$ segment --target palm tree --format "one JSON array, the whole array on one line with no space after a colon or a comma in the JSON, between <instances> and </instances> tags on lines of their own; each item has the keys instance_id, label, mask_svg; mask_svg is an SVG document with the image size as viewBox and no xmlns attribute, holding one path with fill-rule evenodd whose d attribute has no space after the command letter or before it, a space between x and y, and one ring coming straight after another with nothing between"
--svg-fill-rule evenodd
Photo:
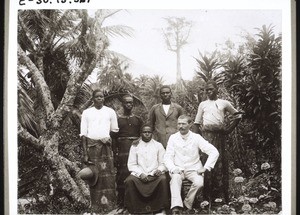
<instances>
[{"instance_id":1,"label":"palm tree","mask_svg":"<svg viewBox=\"0 0 300 215\"><path fill-rule=\"evenodd\" d=\"M34 155L42 162L33 163L33 165L42 165L37 167L45 170L43 179L47 188L44 192L49 188L56 198L52 198L57 204L47 204L36 213L50 212L60 213L63 208L58 197L62 196L71 205L75 203L76 207L71 207L67 213L80 213L82 208L88 207L89 197L87 186L73 174L81 170L73 157L62 151L63 126L74 107L76 97L84 82L104 56L109 44L107 34L108 30L101 29L101 25L105 20L120 10L101 10L97 11L94 18L89 16L87 10L20 10L18 16L19 20L18 31L18 62L20 70L19 81L18 136L19 148L26 145L38 153ZM28 97L30 90L34 91L33 96ZM24 88L29 84L32 88ZM33 117L32 107L35 108ZM21 159L18 163L26 161ZM51 194L46 197L51 198Z\"/></svg>"},{"instance_id":2,"label":"palm tree","mask_svg":"<svg viewBox=\"0 0 300 215\"><path fill-rule=\"evenodd\" d=\"M163 78L158 75L154 75L154 76L147 79L145 78L147 77L143 76L140 78L146 79L146 81L144 85L140 85L141 87L139 91L140 91L140 95L142 99L145 103L147 108L149 109L155 104L159 102L160 102L160 93L159 91L164 82Z\"/></svg>"},{"instance_id":3,"label":"palm tree","mask_svg":"<svg viewBox=\"0 0 300 215\"><path fill-rule=\"evenodd\" d=\"M121 61L119 58L115 57L113 58L108 60L105 67L101 70L101 72L98 76L98 80L100 85L104 87L110 89L115 88L125 88L131 91L134 89L134 85L131 74L124 72L128 69L129 65L129 64L124 61Z\"/></svg>"}]
</instances>

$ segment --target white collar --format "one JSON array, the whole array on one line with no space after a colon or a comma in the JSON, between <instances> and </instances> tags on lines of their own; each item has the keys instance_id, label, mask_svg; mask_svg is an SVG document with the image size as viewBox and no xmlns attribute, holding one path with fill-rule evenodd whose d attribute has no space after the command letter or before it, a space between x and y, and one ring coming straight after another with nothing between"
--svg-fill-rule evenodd
<instances>
[{"instance_id":1,"label":"white collar","mask_svg":"<svg viewBox=\"0 0 300 215\"><path fill-rule=\"evenodd\" d=\"M142 144L147 145L145 144L149 144L154 141L153 137L150 141L146 142L141 139L142 140L140 140Z\"/></svg>"},{"instance_id":2,"label":"white collar","mask_svg":"<svg viewBox=\"0 0 300 215\"><path fill-rule=\"evenodd\" d=\"M187 140L190 135L191 132L189 131L187 134L183 135L179 132L180 135L183 140Z\"/></svg>"}]
</instances>

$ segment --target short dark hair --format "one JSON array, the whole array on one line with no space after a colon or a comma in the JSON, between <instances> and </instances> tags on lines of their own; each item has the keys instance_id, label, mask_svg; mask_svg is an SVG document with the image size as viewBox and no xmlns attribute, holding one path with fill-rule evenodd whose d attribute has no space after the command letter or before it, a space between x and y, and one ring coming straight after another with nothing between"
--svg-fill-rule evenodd
<instances>
[{"instance_id":1,"label":"short dark hair","mask_svg":"<svg viewBox=\"0 0 300 215\"><path fill-rule=\"evenodd\" d=\"M190 124L192 122L192 118L188 115L182 114L184 115L181 115L177 118L180 119L187 119L188 123Z\"/></svg>"},{"instance_id":2,"label":"short dark hair","mask_svg":"<svg viewBox=\"0 0 300 215\"><path fill-rule=\"evenodd\" d=\"M162 89L165 89L166 88L170 90L171 91L172 91L170 86L168 85L162 85L160 88L159 92L161 93Z\"/></svg>"},{"instance_id":3,"label":"short dark hair","mask_svg":"<svg viewBox=\"0 0 300 215\"><path fill-rule=\"evenodd\" d=\"M153 132L153 128L152 127L149 123L146 123L142 125L140 129L140 133L142 133L143 128L148 127L150 127L152 132Z\"/></svg>"},{"instance_id":4,"label":"short dark hair","mask_svg":"<svg viewBox=\"0 0 300 215\"><path fill-rule=\"evenodd\" d=\"M101 92L103 95L103 91L100 89L99 88L95 89L92 93L92 98L94 98L96 93Z\"/></svg>"},{"instance_id":5,"label":"short dark hair","mask_svg":"<svg viewBox=\"0 0 300 215\"><path fill-rule=\"evenodd\" d=\"M130 94L126 94L122 96L122 102L126 101L125 100L125 98L129 97L133 99L133 96Z\"/></svg>"}]
</instances>

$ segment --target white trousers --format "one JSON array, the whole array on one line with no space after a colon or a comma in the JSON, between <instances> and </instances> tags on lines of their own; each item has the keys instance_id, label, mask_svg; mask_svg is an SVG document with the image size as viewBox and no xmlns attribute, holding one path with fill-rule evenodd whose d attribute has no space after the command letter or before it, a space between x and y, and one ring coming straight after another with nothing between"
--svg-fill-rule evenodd
<instances>
[{"instance_id":1,"label":"white trousers","mask_svg":"<svg viewBox=\"0 0 300 215\"><path fill-rule=\"evenodd\" d=\"M179 174L170 174L171 178L170 184L171 196L171 209L177 206L182 207L183 207L183 202L181 196L181 192L182 182L185 178L192 182L192 184L189 191L186 196L184 200L184 204L188 209L192 209L192 206L197 192L202 186L203 188L203 180L204 180L202 175L198 175L196 171L186 171Z\"/></svg>"}]
</instances>

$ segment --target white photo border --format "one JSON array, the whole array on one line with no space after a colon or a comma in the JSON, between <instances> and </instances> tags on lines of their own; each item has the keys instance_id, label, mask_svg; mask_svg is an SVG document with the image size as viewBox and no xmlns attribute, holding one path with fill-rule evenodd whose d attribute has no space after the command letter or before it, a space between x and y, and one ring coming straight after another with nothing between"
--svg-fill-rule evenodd
<instances>
[{"instance_id":1,"label":"white photo border","mask_svg":"<svg viewBox=\"0 0 300 215\"><path fill-rule=\"evenodd\" d=\"M90 0L88 4L68 4L64 5L60 4L42 4L38 5L28 4L24 6L19 5L20 0L11 0L8 2L9 10L9 21L6 27L7 42L6 47L6 63L5 77L7 77L5 85L5 91L6 95L5 100L6 105L5 108L6 115L5 122L5 135L7 139L5 143L6 155L6 171L8 174L8 179L6 176L6 183L9 187L9 209L7 210L9 214L17 214L17 181L18 175L17 166L18 162L17 157L17 99L17 72L17 14L19 9L71 9L93 9L97 8L114 9L118 9L122 8L127 9L223 9L255 9L282 10L282 78L282 171L282 214L293 214L291 205L289 203L293 202L291 198L292 185L291 182L293 164L291 159L292 155L292 138L291 134L292 128L292 72L292 47L291 40L292 36L291 9L291 2L287 0L228 0L224 1L220 0L201 1L191 0L184 1L176 0L154 0L150 1L132 0ZM23 1L28 2L28 0Z\"/></svg>"}]
</instances>

